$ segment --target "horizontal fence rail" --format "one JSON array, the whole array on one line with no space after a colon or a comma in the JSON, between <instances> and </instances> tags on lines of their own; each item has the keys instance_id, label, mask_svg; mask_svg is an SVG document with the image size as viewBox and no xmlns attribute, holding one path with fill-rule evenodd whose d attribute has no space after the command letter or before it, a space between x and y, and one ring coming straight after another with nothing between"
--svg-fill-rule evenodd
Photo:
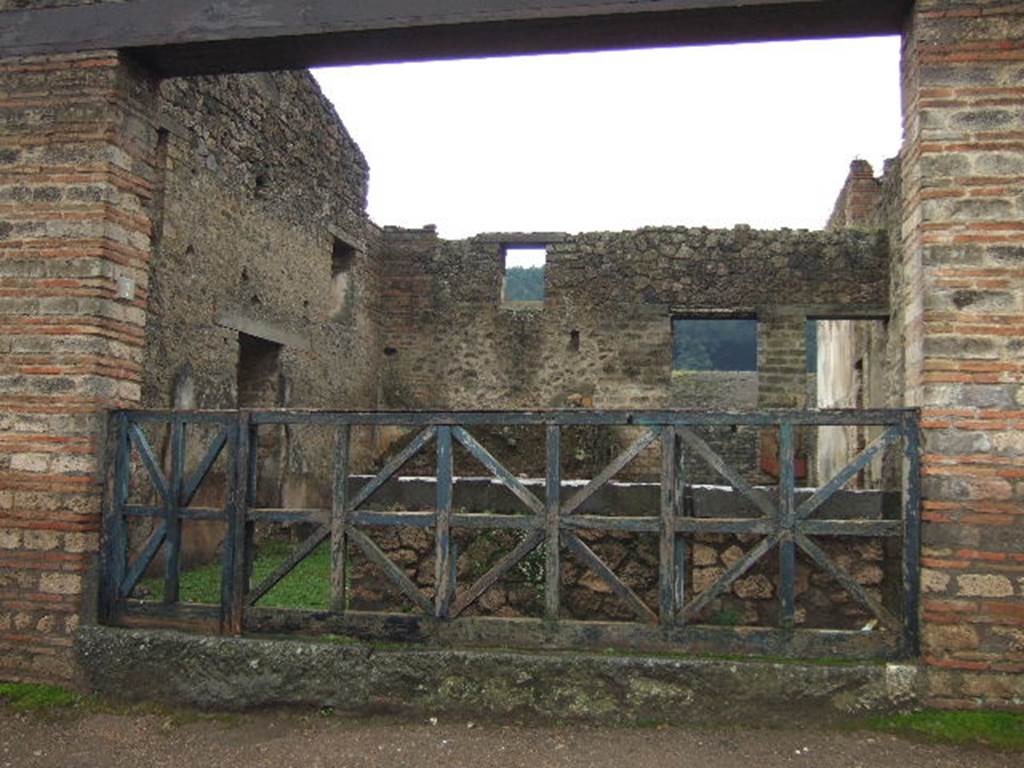
<instances>
[{"instance_id":1,"label":"horizontal fence rail","mask_svg":"<svg viewBox=\"0 0 1024 768\"><path fill-rule=\"evenodd\" d=\"M547 646L617 645L801 655L908 656L919 652L920 449L918 414L914 410L709 412L699 411L595 411L353 412L284 410L167 412L131 410L112 413L113 440L102 574L101 614L106 623L208 628L227 633L258 631L345 632L359 636ZM332 482L329 509L264 509L255 504L261 428L312 425L333 429ZM811 491L796 488L796 428L822 426L874 426L881 433L831 479ZM699 615L762 560L777 557L778 622L775 628L699 626ZM898 514L875 519L824 519L816 514L859 473L895 446L903 467ZM797 553L826 574L872 617L871 630L803 630L797 624ZM224 524L219 607L187 606L179 601L183 520L214 520ZM779 480L776 488L754 487L707 443L697 428L725 426L775 429L779 448ZM884 605L818 543L820 536L894 541L901 559L897 604ZM586 503L646 449L660 446L660 502L645 515L623 516L588 514ZM543 618L534 620L467 617L464 612L535 551L543 547ZM650 605L588 545L584 531L643 533L657 537L657 604ZM561 442L563 428L579 426L635 427L636 439L592 478L565 491ZM471 432L480 425L533 425L545 430L546 466L543 489L514 475ZM569 621L563 616L562 567L566 554L591 571L635 615L635 622ZM330 606L325 612L262 608L259 602L325 541L330 547ZM461 446L522 504L524 514L464 513L453 506L455 446ZM426 529L433 532L434 595L427 595L369 536L366 526ZM430 452L435 469L436 500L429 510L369 510L369 501L416 456ZM413 614L382 614L347 610L352 551L359 550L413 606ZM470 583L459 586L453 531L464 528L517 530L522 540ZM687 587L690 550L695 535L746 535L759 538L715 580L695 595ZM757 515L697 517L688 506L687 455L709 466ZM352 429L361 426L409 427L412 439L372 477L353 482ZM252 579L255 523L304 524L305 537L271 573ZM160 605L145 604L130 597L160 553L163 558L163 593ZM216 463L226 468L224 504L216 507L192 506ZM146 541L129 543L128 520L144 518L155 521ZM149 483L151 504L130 503L132 483ZM167 436L157 450L145 430L155 424ZM201 445L189 446L197 426L203 429ZM189 472L185 455L199 457Z\"/></svg>"}]
</instances>

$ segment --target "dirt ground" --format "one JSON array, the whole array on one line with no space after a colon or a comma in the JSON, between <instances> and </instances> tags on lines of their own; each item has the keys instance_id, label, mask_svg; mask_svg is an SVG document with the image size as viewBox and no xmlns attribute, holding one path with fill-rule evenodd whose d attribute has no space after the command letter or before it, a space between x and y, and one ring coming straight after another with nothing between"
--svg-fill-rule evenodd
<instances>
[{"instance_id":1,"label":"dirt ground","mask_svg":"<svg viewBox=\"0 0 1024 768\"><path fill-rule=\"evenodd\" d=\"M579 726L546 727L443 720L439 722L386 719L354 719L335 714L285 712L216 716L163 713L80 713L55 717L14 713L0 706L0 768L146 768L167 767L240 768L422 768L459 766L549 768L566 766L632 768L770 768L800 766L819 768L1021 768L1021 755L926 744L865 731L794 729L727 729L694 727L626 728Z\"/></svg>"}]
</instances>

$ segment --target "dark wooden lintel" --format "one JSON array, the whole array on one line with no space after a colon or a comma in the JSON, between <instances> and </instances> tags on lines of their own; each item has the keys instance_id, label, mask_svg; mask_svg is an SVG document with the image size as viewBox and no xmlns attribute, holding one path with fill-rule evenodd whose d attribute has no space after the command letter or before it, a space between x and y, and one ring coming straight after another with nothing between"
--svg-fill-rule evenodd
<instances>
[{"instance_id":1,"label":"dark wooden lintel","mask_svg":"<svg viewBox=\"0 0 1024 768\"><path fill-rule=\"evenodd\" d=\"M297 68L315 66L652 47L659 46L898 34L909 0L557 0L370 0L340 3L335 0L237 0L215 3L204 0L138 0L134 2L0 12L0 50L11 56L108 49L130 49L162 75L173 76Z\"/></svg>"}]
</instances>

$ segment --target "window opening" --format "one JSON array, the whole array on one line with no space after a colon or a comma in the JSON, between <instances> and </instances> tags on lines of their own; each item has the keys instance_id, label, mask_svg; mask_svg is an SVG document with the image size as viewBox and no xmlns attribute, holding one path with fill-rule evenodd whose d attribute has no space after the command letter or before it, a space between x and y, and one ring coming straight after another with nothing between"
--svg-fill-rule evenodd
<instances>
[{"instance_id":1,"label":"window opening","mask_svg":"<svg viewBox=\"0 0 1024 768\"><path fill-rule=\"evenodd\" d=\"M548 248L535 246L505 246L503 253L504 263L504 276L501 300L505 303L532 302L543 302L545 297L545 273Z\"/></svg>"},{"instance_id":2,"label":"window opening","mask_svg":"<svg viewBox=\"0 0 1024 768\"><path fill-rule=\"evenodd\" d=\"M673 371L757 371L757 319L741 318L674 318L673 323Z\"/></svg>"}]
</instances>

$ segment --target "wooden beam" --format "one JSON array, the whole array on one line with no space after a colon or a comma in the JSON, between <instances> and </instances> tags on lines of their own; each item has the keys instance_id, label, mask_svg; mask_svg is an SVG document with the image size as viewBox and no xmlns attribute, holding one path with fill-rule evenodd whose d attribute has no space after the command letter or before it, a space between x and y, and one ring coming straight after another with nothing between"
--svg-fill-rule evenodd
<instances>
[{"instance_id":1,"label":"wooden beam","mask_svg":"<svg viewBox=\"0 0 1024 768\"><path fill-rule=\"evenodd\" d=\"M331 526L331 610L337 613L345 612L347 581L346 577L347 557L347 547L346 528L350 511L348 505L349 494L350 430L349 425L342 425L336 430L333 469L333 483L332 506L330 518Z\"/></svg>"},{"instance_id":2,"label":"wooden beam","mask_svg":"<svg viewBox=\"0 0 1024 768\"><path fill-rule=\"evenodd\" d=\"M899 33L908 0L447 0L295 0L286 4L275 0L234 0L228 3L205 0L138 0L134 2L0 12L0 50L11 56L108 49L132 49L162 75L169 76L269 70L312 66L647 47L686 44L816 38Z\"/></svg>"}]
</instances>

